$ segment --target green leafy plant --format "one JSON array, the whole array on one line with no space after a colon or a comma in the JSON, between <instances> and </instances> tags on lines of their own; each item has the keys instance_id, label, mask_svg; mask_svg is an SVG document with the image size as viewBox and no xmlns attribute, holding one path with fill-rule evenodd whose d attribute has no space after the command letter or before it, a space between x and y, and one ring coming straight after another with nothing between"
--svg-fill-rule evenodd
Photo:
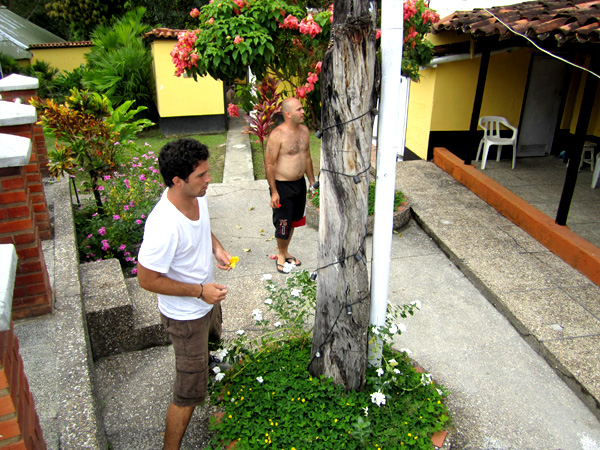
<instances>
[{"instance_id":1,"label":"green leafy plant","mask_svg":"<svg viewBox=\"0 0 600 450\"><path fill-rule=\"evenodd\" d=\"M376 187L374 182L369 183L368 198L368 215L374 215L375 193L375 189ZM394 202L393 206L395 212L401 204L407 200L405 196L400 190L396 190L394 194ZM308 192L307 195L309 200L315 207L320 208L320 202L319 189L317 189L313 192Z\"/></svg>"},{"instance_id":2,"label":"green leafy plant","mask_svg":"<svg viewBox=\"0 0 600 450\"><path fill-rule=\"evenodd\" d=\"M225 373L218 372L211 386L211 399L223 409L220 419L211 421L211 427L215 432L211 448L221 448L234 442L236 449L279 448L296 449L399 449L403 448L432 449L431 435L447 426L448 416L443 400L447 393L444 388L435 384L430 375L416 370L405 351L396 351L388 344L394 336L400 335L405 328L398 320L419 308L418 302L400 307L389 307L386 326L372 328L372 336L378 336L383 342L383 362L381 366L368 368L366 387L360 391L347 391L327 378L313 378L308 371L311 355L311 326L316 300L316 283L306 271L297 271L288 277L284 285L273 284L269 275L263 276L268 293L265 317L259 308L252 312L257 327L251 340L245 330L238 330L236 338L226 343L231 349L220 352L234 364L233 368Z\"/></svg>"},{"instance_id":3,"label":"green leafy plant","mask_svg":"<svg viewBox=\"0 0 600 450\"><path fill-rule=\"evenodd\" d=\"M151 112L154 108L154 95L151 65L152 65L152 55L143 38L144 33L151 30L149 26L142 24L142 18L146 10L142 7L138 7L134 10L128 12L112 25L102 25L96 28L91 37L93 44L91 50L86 56L88 70L84 75L83 82L84 86L96 92L106 95L114 106L120 105L129 99L135 99L137 105L145 107L142 111Z\"/></svg>"},{"instance_id":4,"label":"green leafy plant","mask_svg":"<svg viewBox=\"0 0 600 450\"><path fill-rule=\"evenodd\" d=\"M50 175L58 179L66 174L73 175L78 167L89 175L89 182L98 208L102 210L102 201L98 188L98 181L104 175L110 174L116 166L120 150L126 146L118 146L121 135L132 137L144 128L153 125L148 119L141 119L127 123L123 122L130 119L146 107L139 107L135 110L129 110L133 103L129 101L114 109L109 99L105 96L92 92L73 89L70 96L66 98L65 103L60 105L50 99L44 101L37 99L32 100L31 104L36 107L41 117L41 123L46 131L50 133L56 138L55 149L48 152Z\"/></svg>"},{"instance_id":5,"label":"green leafy plant","mask_svg":"<svg viewBox=\"0 0 600 450\"><path fill-rule=\"evenodd\" d=\"M75 208L74 215L80 261L89 262L101 259L118 258L125 272L134 275L137 271L135 267L139 245L142 241L145 222L148 215L156 203L164 187L159 172L158 159L148 145L147 151L139 156L132 156L129 162L121 164L113 173L104 175L96 188L102 197L103 207L100 211L96 204L89 202ZM133 151L134 143L126 143L129 151ZM86 182L82 182L82 187L86 188Z\"/></svg>"}]
</instances>

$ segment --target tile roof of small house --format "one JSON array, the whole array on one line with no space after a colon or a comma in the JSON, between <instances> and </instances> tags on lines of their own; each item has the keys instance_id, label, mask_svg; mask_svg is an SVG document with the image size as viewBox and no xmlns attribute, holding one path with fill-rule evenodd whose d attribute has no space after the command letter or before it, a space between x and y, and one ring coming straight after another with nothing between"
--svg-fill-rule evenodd
<instances>
[{"instance_id":1,"label":"tile roof of small house","mask_svg":"<svg viewBox=\"0 0 600 450\"><path fill-rule=\"evenodd\" d=\"M156 28L151 31L144 34L144 38L149 39L177 39L180 32L184 32L189 30L172 29L168 28Z\"/></svg>"},{"instance_id":2,"label":"tile roof of small house","mask_svg":"<svg viewBox=\"0 0 600 450\"><path fill-rule=\"evenodd\" d=\"M514 37L514 33L500 22L503 22L516 32L526 35L530 38L539 41L544 41L551 38L559 45L572 42L585 43L596 43L600 41L600 1L578 0L557 0L553 1L530 1L504 6L488 8L479 8L469 11L458 11L443 18L435 27L435 32L450 31L457 31L469 34L474 38L497 35L499 39L508 39Z\"/></svg>"},{"instance_id":3,"label":"tile roof of small house","mask_svg":"<svg viewBox=\"0 0 600 450\"><path fill-rule=\"evenodd\" d=\"M49 43L39 44L33 44L29 46L29 49L35 49L54 48L77 47L88 47L93 45L93 41L70 41L66 42Z\"/></svg>"}]
</instances>

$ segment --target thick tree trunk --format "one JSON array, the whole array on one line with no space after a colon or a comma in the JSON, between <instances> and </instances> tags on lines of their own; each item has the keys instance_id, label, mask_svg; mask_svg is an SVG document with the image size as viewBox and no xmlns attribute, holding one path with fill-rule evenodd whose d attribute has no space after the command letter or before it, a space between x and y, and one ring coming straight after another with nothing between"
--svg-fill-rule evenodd
<instances>
[{"instance_id":1,"label":"thick tree trunk","mask_svg":"<svg viewBox=\"0 0 600 450\"><path fill-rule=\"evenodd\" d=\"M376 81L375 31L369 6L372 2L365 0L346 0L334 2L334 19L330 47L324 57L321 75L322 115L323 138L320 177L320 220L318 254L317 304L310 371L315 376L325 375L346 388L355 390L364 387L367 360L370 299L365 245L372 129L377 96ZM356 184L355 175L361 180Z\"/></svg>"}]
</instances>

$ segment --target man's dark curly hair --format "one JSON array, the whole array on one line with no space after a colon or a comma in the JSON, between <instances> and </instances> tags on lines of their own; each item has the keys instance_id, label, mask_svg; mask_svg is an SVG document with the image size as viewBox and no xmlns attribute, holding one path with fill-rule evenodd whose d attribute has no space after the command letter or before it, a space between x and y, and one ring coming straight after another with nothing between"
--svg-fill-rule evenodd
<instances>
[{"instance_id":1,"label":"man's dark curly hair","mask_svg":"<svg viewBox=\"0 0 600 450\"><path fill-rule=\"evenodd\" d=\"M202 161L208 160L209 152L207 146L194 139L188 138L173 140L163 146L158 157L160 170L162 176L167 187L173 186L173 178L176 176L186 181L190 175Z\"/></svg>"}]
</instances>

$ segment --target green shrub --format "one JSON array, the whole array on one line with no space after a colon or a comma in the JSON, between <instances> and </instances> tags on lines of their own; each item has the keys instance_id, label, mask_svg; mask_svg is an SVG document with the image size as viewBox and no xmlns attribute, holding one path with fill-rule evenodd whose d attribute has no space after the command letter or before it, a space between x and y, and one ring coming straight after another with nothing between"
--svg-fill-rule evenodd
<instances>
[{"instance_id":1,"label":"green shrub","mask_svg":"<svg viewBox=\"0 0 600 450\"><path fill-rule=\"evenodd\" d=\"M314 314L316 301L316 283L306 271L299 271L288 277L284 285L280 286L270 281L270 275L265 275L268 297L265 303L272 320L267 320L258 308L252 312L259 335L250 341L245 330L240 330L229 344L231 352L223 350L221 356L228 356L234 367L225 373L218 371L212 385L212 400L220 405L223 414L220 420L211 420L211 428L215 433L211 448L222 448L235 440L236 450L264 448L309 449L434 449L430 436L448 425L447 409L442 400L447 394L443 387L436 385L429 374L419 372L413 366L405 351L399 352L384 344L382 366L367 368L366 386L360 391L348 391L324 377L314 379L308 371L311 355L311 319ZM410 305L389 308L385 327L372 328L371 335L377 334L384 342L406 329L398 320L420 307L417 301Z\"/></svg>"}]
</instances>

